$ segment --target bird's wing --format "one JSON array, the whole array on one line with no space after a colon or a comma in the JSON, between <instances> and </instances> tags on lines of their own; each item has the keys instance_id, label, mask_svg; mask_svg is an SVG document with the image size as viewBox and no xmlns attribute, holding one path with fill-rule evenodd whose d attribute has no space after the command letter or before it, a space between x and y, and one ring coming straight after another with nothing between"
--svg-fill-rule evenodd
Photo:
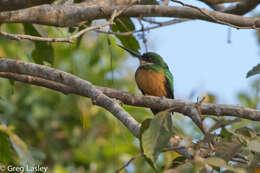
<instances>
[{"instance_id":1,"label":"bird's wing","mask_svg":"<svg viewBox=\"0 0 260 173\"><path fill-rule=\"evenodd\" d=\"M168 98L170 98L174 99L174 95L173 90L174 90L173 85L173 77L170 71L168 69L166 70L165 71L166 83L165 87L166 85L167 94Z\"/></svg>"}]
</instances>

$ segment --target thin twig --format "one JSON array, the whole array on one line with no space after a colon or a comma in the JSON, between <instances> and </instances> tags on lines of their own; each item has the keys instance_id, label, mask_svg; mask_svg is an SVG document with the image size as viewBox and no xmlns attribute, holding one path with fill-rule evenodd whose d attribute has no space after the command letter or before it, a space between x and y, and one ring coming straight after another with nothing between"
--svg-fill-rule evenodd
<instances>
[{"instance_id":1,"label":"thin twig","mask_svg":"<svg viewBox=\"0 0 260 173\"><path fill-rule=\"evenodd\" d=\"M73 35L67 38L55 38L41 37L29 35L19 34L12 34L0 31L0 35L1 35L10 39L17 40L25 39L28 40L36 41L53 42L63 42L72 43L74 39L78 38L79 37L85 33L89 31L101 28L111 24L110 22L106 22L104 23L99 25L88 27Z\"/></svg>"},{"instance_id":2,"label":"thin twig","mask_svg":"<svg viewBox=\"0 0 260 173\"><path fill-rule=\"evenodd\" d=\"M211 127L210 128L208 131L209 132L211 132L219 128L224 127L230 125L234 123L240 122L242 120L238 118L237 119L231 120L220 120L217 122Z\"/></svg>"},{"instance_id":3,"label":"thin twig","mask_svg":"<svg viewBox=\"0 0 260 173\"><path fill-rule=\"evenodd\" d=\"M147 43L146 34L144 30L144 26L142 22L141 18L138 18L138 21L141 26L141 38L145 47L145 51L148 52L148 48Z\"/></svg>"},{"instance_id":4,"label":"thin twig","mask_svg":"<svg viewBox=\"0 0 260 173\"><path fill-rule=\"evenodd\" d=\"M110 68L112 76L112 85L114 85L114 77L113 62L113 54L111 46L111 42L109 37L107 34L106 40L107 38L107 43L109 51L110 57Z\"/></svg>"},{"instance_id":5,"label":"thin twig","mask_svg":"<svg viewBox=\"0 0 260 173\"><path fill-rule=\"evenodd\" d=\"M228 27L227 32L227 43L230 44L231 44L231 29L232 28Z\"/></svg>"},{"instance_id":6,"label":"thin twig","mask_svg":"<svg viewBox=\"0 0 260 173\"><path fill-rule=\"evenodd\" d=\"M163 22L158 22L154 20L151 20L146 18L142 18L143 21L146 22L150 23L151 24L155 24L159 25Z\"/></svg>"},{"instance_id":7,"label":"thin twig","mask_svg":"<svg viewBox=\"0 0 260 173\"><path fill-rule=\"evenodd\" d=\"M176 147L168 147L163 149L162 152L174 151L184 149L186 148L183 146L178 146ZM187 148L188 148L188 147L187 146Z\"/></svg>"},{"instance_id":8,"label":"thin twig","mask_svg":"<svg viewBox=\"0 0 260 173\"><path fill-rule=\"evenodd\" d=\"M106 26L109 25L113 24L113 22L114 18L120 14L122 12L117 12L117 10L115 10L111 17L109 21L106 22L99 25L88 27L78 32L67 38L55 38L41 37L29 35L19 34L12 34L0 31L0 35L1 35L10 39L17 40L25 39L35 41L53 42L63 42L72 43L74 39L75 39L81 36L87 32L89 31L98 29Z\"/></svg>"},{"instance_id":9,"label":"thin twig","mask_svg":"<svg viewBox=\"0 0 260 173\"><path fill-rule=\"evenodd\" d=\"M72 41L70 39L66 38L53 38L41 37L29 35L21 34L12 34L0 31L0 35L8 38L14 40L23 40L21 39L36 41L52 42L66 42L71 43Z\"/></svg>"},{"instance_id":10,"label":"thin twig","mask_svg":"<svg viewBox=\"0 0 260 173\"><path fill-rule=\"evenodd\" d=\"M180 23L191 20L192 19L174 19L166 22L162 22L159 24L155 26L144 28L143 30L141 29L133 31L125 32L116 32L108 31L98 30L97 28L96 32L107 34L120 35L124 36L131 35L135 33L146 31L153 30L151 29L156 29L161 27L170 25Z\"/></svg>"},{"instance_id":11,"label":"thin twig","mask_svg":"<svg viewBox=\"0 0 260 173\"><path fill-rule=\"evenodd\" d=\"M143 153L139 153L139 154L133 157L129 160L121 167L117 170L116 169L115 173L119 173L120 172L128 166L131 162L140 157L143 157Z\"/></svg>"}]
</instances>

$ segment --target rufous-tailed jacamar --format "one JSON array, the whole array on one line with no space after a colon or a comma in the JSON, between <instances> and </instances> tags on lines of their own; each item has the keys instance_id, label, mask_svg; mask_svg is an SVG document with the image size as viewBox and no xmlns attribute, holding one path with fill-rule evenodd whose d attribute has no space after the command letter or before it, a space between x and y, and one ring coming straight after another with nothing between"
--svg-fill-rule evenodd
<instances>
[{"instance_id":1,"label":"rufous-tailed jacamar","mask_svg":"<svg viewBox=\"0 0 260 173\"><path fill-rule=\"evenodd\" d=\"M140 53L134 51L119 45L118 46L122 48L128 52L133 56L138 58L140 63L139 67L138 68L135 73L135 79L138 87L144 95L149 95L163 97L174 99L173 88L173 77L170 71L169 70L168 65L166 64L161 56L153 52L148 52L141 55ZM161 110L153 109L150 110L154 113L152 114L156 114Z\"/></svg>"}]
</instances>

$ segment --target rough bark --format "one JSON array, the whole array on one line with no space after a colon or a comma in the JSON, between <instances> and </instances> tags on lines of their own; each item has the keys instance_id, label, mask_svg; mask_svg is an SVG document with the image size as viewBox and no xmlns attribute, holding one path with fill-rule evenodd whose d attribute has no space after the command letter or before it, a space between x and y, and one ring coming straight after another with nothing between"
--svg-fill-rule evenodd
<instances>
[{"instance_id":1,"label":"rough bark","mask_svg":"<svg viewBox=\"0 0 260 173\"><path fill-rule=\"evenodd\" d=\"M129 7L123 6L117 6L99 7L97 6L89 7L83 3L69 6L63 5L43 5L26 9L15 11L0 12L0 22L5 23L30 23L47 25L65 27L78 25L81 21L89 21L97 19L103 19L108 18L111 16L115 9L120 10L126 7L126 9L122 12L120 16L129 17L150 17L154 16L161 17L172 17L194 19L198 19L216 23L224 24L238 28L260 28L260 18L255 18L245 17L231 14L203 9L199 10L194 8L171 6L145 5L134 5Z\"/></svg>"}]
</instances>

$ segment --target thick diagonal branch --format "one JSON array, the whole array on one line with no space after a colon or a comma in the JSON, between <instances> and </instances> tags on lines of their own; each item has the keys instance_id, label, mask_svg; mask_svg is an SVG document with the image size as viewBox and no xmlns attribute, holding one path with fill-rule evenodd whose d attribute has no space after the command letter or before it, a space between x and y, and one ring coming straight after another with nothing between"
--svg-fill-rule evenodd
<instances>
[{"instance_id":1,"label":"thick diagonal branch","mask_svg":"<svg viewBox=\"0 0 260 173\"><path fill-rule=\"evenodd\" d=\"M16 11L9 11L0 13L0 22L5 23L24 23L24 22L47 25L58 26L62 27L69 26L74 26L78 24L83 21L89 21L97 19L103 19L107 18L111 16L114 10L119 10L127 6L109 6L105 7L93 6L90 7L82 3L78 4L69 6L59 5L43 5L39 6ZM134 5L128 8L119 16L130 17L150 17L154 16L159 17L172 17L194 19L198 19L212 22L217 23L229 25L238 28L260 28L260 18L252 18L229 14L221 12L214 11L210 11L205 9L199 10L193 8L170 6L148 5Z\"/></svg>"},{"instance_id":2,"label":"thick diagonal branch","mask_svg":"<svg viewBox=\"0 0 260 173\"><path fill-rule=\"evenodd\" d=\"M55 87L54 89L62 91L63 86L69 86L71 93L79 93L83 95L92 99L93 103L100 106L104 108L110 112L124 124L130 131L134 136L138 137L140 129L140 124L117 103L116 100L112 99L104 94L98 89L89 82L81 79L75 76L68 73L45 66L8 59L0 58L0 72L2 76L9 77L15 80L17 76L21 81L46 87L50 88Z\"/></svg>"}]
</instances>

